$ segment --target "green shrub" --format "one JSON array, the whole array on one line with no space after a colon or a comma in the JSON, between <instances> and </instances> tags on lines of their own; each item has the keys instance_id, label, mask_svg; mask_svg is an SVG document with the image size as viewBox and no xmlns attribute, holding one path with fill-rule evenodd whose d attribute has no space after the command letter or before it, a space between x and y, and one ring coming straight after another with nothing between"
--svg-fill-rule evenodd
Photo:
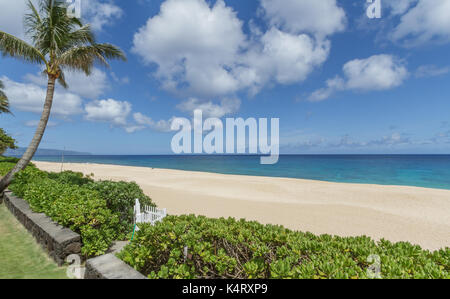
<instances>
[{"instance_id":1,"label":"green shrub","mask_svg":"<svg viewBox=\"0 0 450 299\"><path fill-rule=\"evenodd\" d=\"M10 171L11 171L18 161L20 159L11 157L6 157L0 156L0 177L5 175ZM29 168L35 168L35 165L32 163L28 163L30 164L26 167Z\"/></svg>"},{"instance_id":2,"label":"green shrub","mask_svg":"<svg viewBox=\"0 0 450 299\"><path fill-rule=\"evenodd\" d=\"M82 173L70 171L63 171L65 172L55 173L50 173L49 172L48 177L59 182L68 184L72 185L76 185L80 186L93 182L93 178L92 180L89 176L84 176L84 174Z\"/></svg>"},{"instance_id":3,"label":"green shrub","mask_svg":"<svg viewBox=\"0 0 450 299\"><path fill-rule=\"evenodd\" d=\"M48 173L40 170L32 166L28 166L26 169L15 174L12 182L9 188L16 195L23 198L26 191L29 187L32 182L38 182L48 178Z\"/></svg>"},{"instance_id":4,"label":"green shrub","mask_svg":"<svg viewBox=\"0 0 450 299\"><path fill-rule=\"evenodd\" d=\"M15 165L15 163L7 162L4 162L0 163L0 177L2 177L6 175Z\"/></svg>"},{"instance_id":5,"label":"green shrub","mask_svg":"<svg viewBox=\"0 0 450 299\"><path fill-rule=\"evenodd\" d=\"M149 197L145 195L141 189L136 183L105 181L99 181L97 182L93 182L85 186L88 189L97 191L106 202L107 207L113 211L119 213L121 222L124 227L129 226L128 230L131 228L134 221L133 215L134 211L135 200L139 199L141 205L151 206L155 206Z\"/></svg>"},{"instance_id":6,"label":"green shrub","mask_svg":"<svg viewBox=\"0 0 450 299\"><path fill-rule=\"evenodd\" d=\"M10 157L0 156L0 163L6 163L4 162L10 163L14 163L14 164L18 162L21 159L14 157Z\"/></svg>"},{"instance_id":7,"label":"green shrub","mask_svg":"<svg viewBox=\"0 0 450 299\"><path fill-rule=\"evenodd\" d=\"M118 215L107 208L106 203L97 192L77 186L58 182L48 178L44 178L38 180L30 181L23 195L23 199L29 203L33 211L44 213L62 226L68 227L72 230L81 234L83 244L82 253L87 256L104 254L115 239L122 239L126 236L120 234L121 229ZM11 190L16 193L14 186Z\"/></svg>"},{"instance_id":8,"label":"green shrub","mask_svg":"<svg viewBox=\"0 0 450 299\"><path fill-rule=\"evenodd\" d=\"M141 203L147 205L153 205L149 197L145 196L137 184L133 183L104 181L95 183L90 177L86 177L81 173L67 171L60 173L50 173L42 171L31 165L24 170L16 174L9 188L16 195L27 201L33 211L45 214L61 225L81 234L83 244L82 253L87 256L92 256L104 254L114 240L123 240L133 227L133 209L136 197L141 199ZM6 173L15 165L12 163L0 163L0 173Z\"/></svg>"},{"instance_id":9,"label":"green shrub","mask_svg":"<svg viewBox=\"0 0 450 299\"><path fill-rule=\"evenodd\" d=\"M122 260L150 278L173 278L177 279L222 278L253 279L257 278L274 279L301 278L368 278L367 270L371 265L367 258L371 255L378 255L381 259L381 274L383 278L449 278L450 265L449 260L450 248L432 253L407 243L393 243L383 240L377 243L367 237L356 237L344 238L325 235L319 237L309 233L294 232L279 226L263 225L256 222L238 221L231 219L212 219L192 216L167 216L163 222L153 226L144 224L136 234L133 243L129 244L119 255ZM189 249L186 259L183 252L186 245Z\"/></svg>"}]
</instances>

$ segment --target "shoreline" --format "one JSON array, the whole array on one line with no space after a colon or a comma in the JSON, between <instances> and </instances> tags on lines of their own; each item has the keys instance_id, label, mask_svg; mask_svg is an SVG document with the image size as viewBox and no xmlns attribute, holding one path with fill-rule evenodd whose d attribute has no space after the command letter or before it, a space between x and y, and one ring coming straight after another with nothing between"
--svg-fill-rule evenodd
<instances>
[{"instance_id":1,"label":"shoreline","mask_svg":"<svg viewBox=\"0 0 450 299\"><path fill-rule=\"evenodd\" d=\"M226 167L221 168L220 163L211 165L203 163L206 162L200 158L198 167L195 159L196 155L193 155L194 159L184 165L185 161L181 160L180 167L172 165L178 161L174 160L168 164L157 159L155 160L143 161L130 159L131 163L125 163L128 159L111 160L95 159L91 160L87 159L69 159L63 163L127 166L132 167L140 167L193 172L203 172L228 175L255 176L273 178L287 178L304 180L309 181L371 185L427 188L428 189L450 190L450 183L443 178L450 177L450 163L444 172L439 173L439 169L431 170L430 159L421 166L412 167L407 165L400 160L395 160L394 166L386 166L387 162L385 161L381 163L382 168L388 176L378 173L365 170L370 167L370 163L361 169L361 163L367 163L369 162L356 159L355 163L360 164L360 166L355 168L351 167L345 167L340 170L336 170L336 165L330 167L328 175L314 173L315 169L323 167L323 162L314 162L305 167L306 171L295 172L290 169L290 165L283 165L275 167L271 170L265 169L255 171L254 167L244 164L241 168L241 163L237 163L233 160L229 161L231 164ZM334 156L343 157L347 156L352 157L384 157L388 159L395 157L443 157L450 158L450 155L399 155L281 155L280 157L288 156L298 157L305 157L309 156L316 157L336 157ZM61 160L47 159L38 159L34 161L61 163ZM158 157L160 156L130 155L126 156L116 155L119 157ZM412 176L398 173L398 169L401 172L412 172ZM179 157L174 155L161 155L161 157ZM92 156L94 157L117 157L112 155L113 156ZM414 175L414 173L421 173L421 175ZM216 169L211 171L211 166ZM223 157L221 154L216 157ZM446 163L450 161L447 158ZM286 167L289 169L282 169Z\"/></svg>"},{"instance_id":2,"label":"shoreline","mask_svg":"<svg viewBox=\"0 0 450 299\"><path fill-rule=\"evenodd\" d=\"M430 250L450 247L450 190L403 186L343 183L276 177L238 175L132 166L123 166L110 164L64 163L64 170L71 170L87 174L94 173L94 179L104 179L134 181L149 195L158 206L168 209L169 215L196 214L214 218L223 217L245 218L258 221L264 224L278 224L294 230L307 231L317 234L326 234L344 236L355 236L366 235L378 240L382 238L395 242L400 241L408 241ZM43 170L60 172L61 163L33 161L36 166Z\"/></svg>"}]
</instances>

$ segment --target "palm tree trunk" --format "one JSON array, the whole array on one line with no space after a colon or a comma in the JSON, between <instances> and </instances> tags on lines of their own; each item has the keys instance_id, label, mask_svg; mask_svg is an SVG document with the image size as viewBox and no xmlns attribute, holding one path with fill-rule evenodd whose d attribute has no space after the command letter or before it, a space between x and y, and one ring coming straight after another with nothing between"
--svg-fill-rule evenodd
<instances>
[{"instance_id":1,"label":"palm tree trunk","mask_svg":"<svg viewBox=\"0 0 450 299\"><path fill-rule=\"evenodd\" d=\"M26 168L29 163L33 157L38 148L44 134L50 115L53 101L55 85L56 78L53 76L49 76L48 83L46 98L41 118L37 128L34 136L31 142L26 151L22 157L12 170L5 176L0 180L0 195L8 187L12 180L14 175L18 172Z\"/></svg>"}]
</instances>

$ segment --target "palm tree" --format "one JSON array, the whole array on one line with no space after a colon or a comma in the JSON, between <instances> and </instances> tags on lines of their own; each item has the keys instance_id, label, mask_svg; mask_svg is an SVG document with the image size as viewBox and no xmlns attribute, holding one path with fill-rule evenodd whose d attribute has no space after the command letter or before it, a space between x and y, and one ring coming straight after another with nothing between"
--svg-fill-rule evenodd
<instances>
[{"instance_id":1,"label":"palm tree","mask_svg":"<svg viewBox=\"0 0 450 299\"><path fill-rule=\"evenodd\" d=\"M31 40L31 44L0 30L0 51L5 56L10 56L31 63L45 66L44 72L48 79L47 92L42 114L34 136L24 155L10 172L0 180L0 192L4 191L10 183L15 174L26 167L34 155L44 134L50 116L56 81L64 87L68 87L64 74L64 70L81 71L89 76L95 63L108 66L107 59L117 59L126 60L125 54L119 48L109 44L97 44L89 24L83 25L81 20L68 15L66 7L62 6L59 0L40 0L39 5L39 12L30 0L28 4L29 12L24 17L25 32Z\"/></svg>"},{"instance_id":2,"label":"palm tree","mask_svg":"<svg viewBox=\"0 0 450 299\"><path fill-rule=\"evenodd\" d=\"M9 104L8 99L6 95L6 94L1 90L5 88L4 87L3 83L0 79L0 113L11 113L11 111L9 109Z\"/></svg>"}]
</instances>

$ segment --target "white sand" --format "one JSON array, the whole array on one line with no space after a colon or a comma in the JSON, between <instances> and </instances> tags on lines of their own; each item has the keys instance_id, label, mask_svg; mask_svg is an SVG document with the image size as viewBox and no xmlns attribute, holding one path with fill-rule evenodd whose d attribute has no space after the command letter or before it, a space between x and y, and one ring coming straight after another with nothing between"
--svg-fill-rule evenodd
<instances>
[{"instance_id":1,"label":"white sand","mask_svg":"<svg viewBox=\"0 0 450 299\"><path fill-rule=\"evenodd\" d=\"M166 207L169 214L194 214L212 217L229 217L244 218L265 223L280 224L292 229L311 232L317 234L328 234L344 236L353 236L366 235L378 239L383 238L393 241L408 241L431 250L450 247L450 191L412 187L338 183L282 178L256 177L137 167L93 164L70 164L64 164L64 170L71 170L87 174L94 173L96 179L111 179L137 182L159 207ZM34 162L39 168L49 171L60 171L61 163Z\"/></svg>"}]
</instances>

